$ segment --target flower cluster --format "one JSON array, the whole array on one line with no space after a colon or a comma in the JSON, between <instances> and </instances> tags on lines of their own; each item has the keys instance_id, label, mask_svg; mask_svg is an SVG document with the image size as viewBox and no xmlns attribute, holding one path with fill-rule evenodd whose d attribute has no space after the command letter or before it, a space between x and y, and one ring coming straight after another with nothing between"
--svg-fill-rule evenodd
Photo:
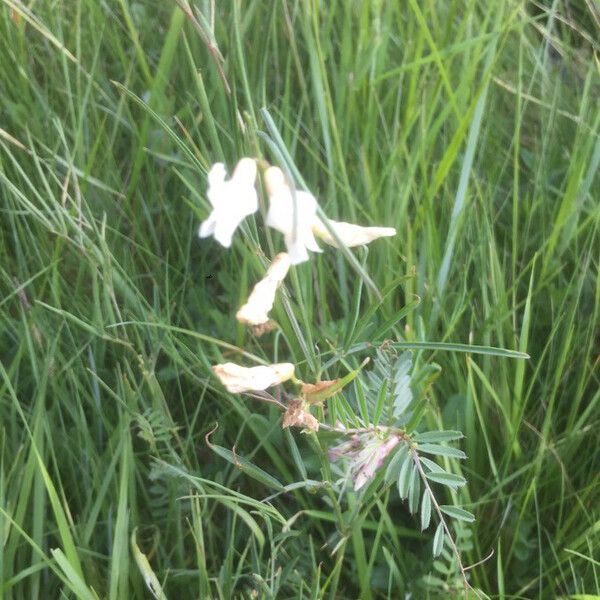
<instances>
[{"instance_id":1,"label":"flower cluster","mask_svg":"<svg viewBox=\"0 0 600 600\"><path fill-rule=\"evenodd\" d=\"M263 279L255 285L247 301L236 313L237 320L257 331L267 330L270 323L269 314L273 306L278 288L282 283L291 267L309 260L309 252L322 253L316 238L333 247L353 247L366 244L381 237L396 235L396 229L389 227L365 227L349 223L324 220L318 216L318 204L316 198L307 191L294 189L280 168L270 165L263 174L269 204L265 224L282 234L287 251L279 254L273 259ZM310 407L323 401L337 392L356 375L357 371L341 380L323 381L311 385L295 379L293 363L285 363L248 367L225 362L212 367L214 373L230 393L262 392L268 388L291 380L300 386L299 392L288 401L281 427L293 426L315 432L319 430L319 421L310 413ZM234 232L244 219L258 210L258 196L255 185L258 172L257 161L251 158L241 158L229 179L224 165L218 162L209 170L207 196L212 208L210 215L200 224L199 234L201 238L212 236L224 247L230 247ZM372 477L399 440L396 436L382 436L377 432L358 435L331 451L331 459L343 454L350 459L355 489L359 489Z\"/></svg>"},{"instance_id":2,"label":"flower cluster","mask_svg":"<svg viewBox=\"0 0 600 600\"><path fill-rule=\"evenodd\" d=\"M395 434L371 428L364 428L366 430L353 434L350 440L343 442L329 450L329 459L333 462L341 458L347 459L349 463L349 469L353 479L355 491L363 487L375 474L383 464L386 458L401 440L399 436ZM338 423L337 430L343 433L345 429Z\"/></svg>"},{"instance_id":3,"label":"flower cluster","mask_svg":"<svg viewBox=\"0 0 600 600\"><path fill-rule=\"evenodd\" d=\"M344 222L328 221L328 226L317 215L317 201L311 193L291 187L282 170L272 165L263 173L269 201L269 207L266 220L267 225L283 234L287 252L279 254L273 261L264 278L254 288L246 304L239 309L236 316L241 323L252 326L261 326L268 322L268 314L274 303L276 289L283 281L291 265L296 265L309 260L308 252L322 252L317 243L315 235L327 244L338 248L341 243L348 248L366 244L378 238L396 235L396 229L389 227L366 227ZM230 178L226 179L227 173L223 163L217 163L209 170L207 197L212 207L210 216L200 224L199 234L201 238L212 236L226 248L230 247L234 232L244 219L258 210L258 198L255 186L257 174L257 163L255 159L245 157L238 162Z\"/></svg>"},{"instance_id":4,"label":"flower cluster","mask_svg":"<svg viewBox=\"0 0 600 600\"><path fill-rule=\"evenodd\" d=\"M332 229L343 245L350 247L367 244L380 237L396 235L396 229L389 227L366 227L343 222L329 221L330 230L317 215L317 201L311 193L293 188L280 168L271 165L263 174L269 199L269 207L266 224L283 234L292 265L308 261L308 251L321 252L314 236L321 238L326 244L339 247L338 241L329 233ZM226 171L223 163L216 163L209 171L207 196L213 210L207 219L201 224L199 233L202 238L212 235L225 247L229 247L235 230L245 218L258 210L258 202L255 184L257 173L256 161L251 158L242 158L236 166L230 179L226 181Z\"/></svg>"}]
</instances>

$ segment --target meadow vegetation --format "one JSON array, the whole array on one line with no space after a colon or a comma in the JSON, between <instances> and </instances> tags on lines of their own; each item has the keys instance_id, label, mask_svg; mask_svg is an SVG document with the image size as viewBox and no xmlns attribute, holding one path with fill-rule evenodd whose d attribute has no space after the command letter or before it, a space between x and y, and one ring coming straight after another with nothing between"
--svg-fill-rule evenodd
<instances>
[{"instance_id":1,"label":"meadow vegetation","mask_svg":"<svg viewBox=\"0 0 600 600\"><path fill-rule=\"evenodd\" d=\"M209 369L216 363L240 359L240 348L269 362L291 361L306 382L342 376L391 340L412 346L412 361L427 378L425 429L460 429L466 437L455 444L468 458L449 467L469 484L445 500L458 502L477 517L458 532L466 561L472 586L494 598L600 597L600 454L599 449L600 209L599 12L592 0L449 2L253 1L150 2L125 0L0 0L0 598L146 598L152 586L159 598L350 598L463 598L452 555L432 559L433 529L423 532L392 484L381 481L367 497L348 492L339 515L323 490L300 482L324 479L311 435L281 429L278 408L226 392ZM198 225L207 215L206 172L218 160L232 167L242 155L289 167L299 187L307 186L331 219L396 227L398 234L346 254L330 250L293 269L273 313L280 329L256 339L233 316L282 244L277 234L265 234L260 215L247 219L227 252L213 240L198 240ZM464 351L467 344L528 353L530 359ZM213 450L205 438L211 443L253 466L242 468ZM282 494L263 473L289 487Z\"/></svg>"}]
</instances>

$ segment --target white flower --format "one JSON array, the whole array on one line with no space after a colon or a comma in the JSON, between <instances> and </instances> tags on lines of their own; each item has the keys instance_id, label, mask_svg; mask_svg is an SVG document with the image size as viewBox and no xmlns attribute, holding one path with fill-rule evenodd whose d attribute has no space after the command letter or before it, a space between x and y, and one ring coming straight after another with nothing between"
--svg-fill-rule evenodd
<instances>
[{"instance_id":1,"label":"white flower","mask_svg":"<svg viewBox=\"0 0 600 600\"><path fill-rule=\"evenodd\" d=\"M396 235L396 229L389 227L366 227L344 222L338 222L330 220L329 223L345 246L352 247L367 244L372 241L381 237L391 236ZM327 244L336 247L340 247L336 240L327 229L322 221L317 217L313 223L312 230L314 234Z\"/></svg>"},{"instance_id":2,"label":"white flower","mask_svg":"<svg viewBox=\"0 0 600 600\"><path fill-rule=\"evenodd\" d=\"M236 315L237 320L242 323L255 326L263 324L269 321L268 313L272 309L275 298L276 291L288 272L290 265L290 256L286 253L280 253L273 260L266 273L265 277L255 285L246 303L238 311Z\"/></svg>"},{"instance_id":3,"label":"white flower","mask_svg":"<svg viewBox=\"0 0 600 600\"><path fill-rule=\"evenodd\" d=\"M258 208L258 197L254 186L257 168L255 160L250 158L242 158L237 164L230 179L225 181L226 171L223 163L217 163L209 170L207 197L213 209L208 218L202 222L198 235L202 238L212 236L226 248L230 247L233 233L245 217L254 213Z\"/></svg>"},{"instance_id":4,"label":"white flower","mask_svg":"<svg viewBox=\"0 0 600 600\"><path fill-rule=\"evenodd\" d=\"M247 391L260 391L288 380L294 375L294 365L290 363L281 363L264 366L259 366L247 368L233 363L226 363L213 366L212 370L230 393L241 393Z\"/></svg>"},{"instance_id":5,"label":"white flower","mask_svg":"<svg viewBox=\"0 0 600 600\"><path fill-rule=\"evenodd\" d=\"M281 169L277 167L269 167L265 173L265 181L270 203L267 219L267 225L281 232L284 238L290 258L291 264L295 265L308 260L308 254L307 249L316 252L322 252L317 244L312 231L312 226L316 216L317 202L313 195L307 192L298 190L292 192Z\"/></svg>"}]
</instances>

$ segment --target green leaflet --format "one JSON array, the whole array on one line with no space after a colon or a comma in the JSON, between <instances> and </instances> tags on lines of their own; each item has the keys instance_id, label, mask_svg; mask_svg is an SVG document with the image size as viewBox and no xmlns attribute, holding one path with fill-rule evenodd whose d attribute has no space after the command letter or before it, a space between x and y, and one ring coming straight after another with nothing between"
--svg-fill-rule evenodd
<instances>
[{"instance_id":1,"label":"green leaflet","mask_svg":"<svg viewBox=\"0 0 600 600\"><path fill-rule=\"evenodd\" d=\"M466 459L466 454L462 451L456 448L443 446L434 444L419 444L418 449L419 452L424 452L430 454L444 456L452 458L462 459Z\"/></svg>"},{"instance_id":2,"label":"green leaflet","mask_svg":"<svg viewBox=\"0 0 600 600\"><path fill-rule=\"evenodd\" d=\"M443 549L444 543L444 529L443 524L444 523L440 522L437 527L434 537L433 544L433 556L436 557L440 555Z\"/></svg>"},{"instance_id":3,"label":"green leaflet","mask_svg":"<svg viewBox=\"0 0 600 600\"><path fill-rule=\"evenodd\" d=\"M459 507L448 505L440 505L440 510L450 517L463 521L468 522L472 522L475 520L475 516L471 513Z\"/></svg>"},{"instance_id":4,"label":"green leaflet","mask_svg":"<svg viewBox=\"0 0 600 600\"><path fill-rule=\"evenodd\" d=\"M431 498L429 493L427 489L426 489L423 494L421 506L421 530L423 531L428 528L430 523L431 517Z\"/></svg>"},{"instance_id":5,"label":"green leaflet","mask_svg":"<svg viewBox=\"0 0 600 600\"><path fill-rule=\"evenodd\" d=\"M215 444L210 443L209 437L214 431L214 429L205 436L206 443L213 451L251 477L269 487L283 492L284 487L281 482L271 475L244 458L238 455L233 451Z\"/></svg>"},{"instance_id":6,"label":"green leaflet","mask_svg":"<svg viewBox=\"0 0 600 600\"><path fill-rule=\"evenodd\" d=\"M426 474L427 479L446 486L450 487L455 488L465 485L467 481L462 477L445 471L441 472L434 471Z\"/></svg>"}]
</instances>

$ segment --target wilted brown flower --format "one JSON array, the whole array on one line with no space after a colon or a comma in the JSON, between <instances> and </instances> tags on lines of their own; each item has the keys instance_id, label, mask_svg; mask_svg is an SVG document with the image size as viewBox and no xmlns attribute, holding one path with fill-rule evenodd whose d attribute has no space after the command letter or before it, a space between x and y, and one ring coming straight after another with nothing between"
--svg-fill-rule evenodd
<instances>
[{"instance_id":1,"label":"wilted brown flower","mask_svg":"<svg viewBox=\"0 0 600 600\"><path fill-rule=\"evenodd\" d=\"M247 368L233 363L226 363L213 366L212 370L230 393L240 393L248 391L262 391L272 386L288 380L294 376L294 365L290 363L281 363L264 366L259 366Z\"/></svg>"},{"instance_id":2,"label":"wilted brown flower","mask_svg":"<svg viewBox=\"0 0 600 600\"><path fill-rule=\"evenodd\" d=\"M285 277L290 267L290 259L288 253L280 253L273 260L266 273L265 277L255 285L246 303L238 311L236 315L237 320L242 323L253 326L263 325L269 322L268 312L272 309L274 303L276 291Z\"/></svg>"},{"instance_id":3,"label":"wilted brown flower","mask_svg":"<svg viewBox=\"0 0 600 600\"><path fill-rule=\"evenodd\" d=\"M293 426L304 428L317 432L319 428L319 423L317 420L308 410L306 402L299 398L291 400L283 417L282 428Z\"/></svg>"}]
</instances>

